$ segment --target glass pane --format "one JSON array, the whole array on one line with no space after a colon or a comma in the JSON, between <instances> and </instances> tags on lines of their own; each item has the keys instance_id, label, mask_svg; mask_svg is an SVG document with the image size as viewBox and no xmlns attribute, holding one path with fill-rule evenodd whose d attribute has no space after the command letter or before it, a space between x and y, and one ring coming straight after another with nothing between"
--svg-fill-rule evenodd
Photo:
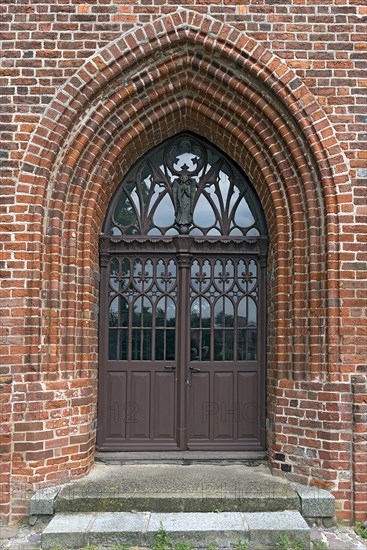
<instances>
[{"instance_id":1,"label":"glass pane","mask_svg":"<svg viewBox=\"0 0 367 550\"><path fill-rule=\"evenodd\" d=\"M216 222L216 218L212 207L206 197L202 194L199 198L195 207L194 214L194 222L197 226L205 228L213 226Z\"/></svg>"},{"instance_id":2,"label":"glass pane","mask_svg":"<svg viewBox=\"0 0 367 550\"><path fill-rule=\"evenodd\" d=\"M237 319L238 327L243 327L247 326L247 305L246 298L242 298L239 303L238 306L237 315Z\"/></svg>"},{"instance_id":3,"label":"glass pane","mask_svg":"<svg viewBox=\"0 0 367 550\"><path fill-rule=\"evenodd\" d=\"M245 329L241 329L237 331L237 360L241 361L242 360L246 360L247 358L246 343L246 335L247 331Z\"/></svg>"},{"instance_id":4,"label":"glass pane","mask_svg":"<svg viewBox=\"0 0 367 550\"><path fill-rule=\"evenodd\" d=\"M201 304L201 325L203 328L206 327L210 327L210 323L211 311L209 302L205 299L204 298L200 298Z\"/></svg>"},{"instance_id":5,"label":"glass pane","mask_svg":"<svg viewBox=\"0 0 367 550\"><path fill-rule=\"evenodd\" d=\"M153 227L148 231L148 235L153 235L157 236L162 235L162 233L160 229L156 227Z\"/></svg>"},{"instance_id":6,"label":"glass pane","mask_svg":"<svg viewBox=\"0 0 367 550\"><path fill-rule=\"evenodd\" d=\"M225 300L225 326L228 327L233 327L234 325L234 308L232 303L227 297Z\"/></svg>"},{"instance_id":7,"label":"glass pane","mask_svg":"<svg viewBox=\"0 0 367 550\"><path fill-rule=\"evenodd\" d=\"M132 329L132 358L133 360L137 360L141 359L141 332L140 328L138 329Z\"/></svg>"},{"instance_id":8,"label":"glass pane","mask_svg":"<svg viewBox=\"0 0 367 550\"><path fill-rule=\"evenodd\" d=\"M221 329L218 329L214 330L214 361L222 361L224 358L224 351L223 330Z\"/></svg>"},{"instance_id":9,"label":"glass pane","mask_svg":"<svg viewBox=\"0 0 367 550\"><path fill-rule=\"evenodd\" d=\"M217 236L221 235L221 232L216 228L211 228L207 233L208 236Z\"/></svg>"},{"instance_id":10,"label":"glass pane","mask_svg":"<svg viewBox=\"0 0 367 550\"><path fill-rule=\"evenodd\" d=\"M191 309L191 328L195 328L200 326L200 300L198 297L193 303Z\"/></svg>"},{"instance_id":11,"label":"glass pane","mask_svg":"<svg viewBox=\"0 0 367 550\"><path fill-rule=\"evenodd\" d=\"M117 358L117 333L118 333L117 329L111 328L109 330L109 360L116 360Z\"/></svg>"},{"instance_id":12,"label":"glass pane","mask_svg":"<svg viewBox=\"0 0 367 550\"><path fill-rule=\"evenodd\" d=\"M152 327L152 305L149 299L148 298L144 298L143 313L143 326L146 327Z\"/></svg>"},{"instance_id":13,"label":"glass pane","mask_svg":"<svg viewBox=\"0 0 367 550\"><path fill-rule=\"evenodd\" d=\"M248 340L248 355L247 359L250 360L256 360L257 356L257 331L254 329L250 329L247 334Z\"/></svg>"},{"instance_id":14,"label":"glass pane","mask_svg":"<svg viewBox=\"0 0 367 550\"><path fill-rule=\"evenodd\" d=\"M173 226L175 218L174 207L170 196L167 192L157 206L153 216L153 223L157 226L163 228Z\"/></svg>"},{"instance_id":15,"label":"glass pane","mask_svg":"<svg viewBox=\"0 0 367 550\"><path fill-rule=\"evenodd\" d=\"M110 263L110 283L113 289L117 291L119 288L119 284L117 279L119 272L119 263L117 259L118 258L113 258Z\"/></svg>"},{"instance_id":16,"label":"glass pane","mask_svg":"<svg viewBox=\"0 0 367 550\"><path fill-rule=\"evenodd\" d=\"M176 309L175 305L172 299L168 297L166 299L167 302L166 309L167 327L175 327Z\"/></svg>"},{"instance_id":17,"label":"glass pane","mask_svg":"<svg viewBox=\"0 0 367 550\"><path fill-rule=\"evenodd\" d=\"M247 231L246 235L249 236L253 237L260 236L260 234L259 230L253 227L252 229L251 227L251 229Z\"/></svg>"},{"instance_id":18,"label":"glass pane","mask_svg":"<svg viewBox=\"0 0 367 550\"><path fill-rule=\"evenodd\" d=\"M233 330L228 330L228 328L225 332L225 360L229 361L234 359L234 334Z\"/></svg>"},{"instance_id":19,"label":"glass pane","mask_svg":"<svg viewBox=\"0 0 367 550\"><path fill-rule=\"evenodd\" d=\"M165 323L165 297L158 302L158 303L156 307L156 326L159 327L164 327Z\"/></svg>"},{"instance_id":20,"label":"glass pane","mask_svg":"<svg viewBox=\"0 0 367 550\"><path fill-rule=\"evenodd\" d=\"M255 219L245 198L243 197L237 207L234 218L235 223L241 228L249 227L253 225L255 221Z\"/></svg>"},{"instance_id":21,"label":"glass pane","mask_svg":"<svg viewBox=\"0 0 367 550\"><path fill-rule=\"evenodd\" d=\"M174 360L175 358L175 341L176 331L169 328L166 332L166 355L165 359L168 360Z\"/></svg>"},{"instance_id":22,"label":"glass pane","mask_svg":"<svg viewBox=\"0 0 367 550\"><path fill-rule=\"evenodd\" d=\"M119 298L117 297L111 302L109 310L109 326L112 327L117 327L118 325L118 302Z\"/></svg>"},{"instance_id":23,"label":"glass pane","mask_svg":"<svg viewBox=\"0 0 367 550\"><path fill-rule=\"evenodd\" d=\"M141 325L142 311L143 301L142 303L142 298L139 298L134 302L133 307L133 311L132 326L135 327L140 327Z\"/></svg>"},{"instance_id":24,"label":"glass pane","mask_svg":"<svg viewBox=\"0 0 367 550\"><path fill-rule=\"evenodd\" d=\"M190 354L191 358L192 361L199 360L200 358L200 330L191 330L191 350Z\"/></svg>"},{"instance_id":25,"label":"glass pane","mask_svg":"<svg viewBox=\"0 0 367 550\"><path fill-rule=\"evenodd\" d=\"M143 332L143 355L142 359L144 360L148 360L152 359L152 330L148 329L144 329Z\"/></svg>"},{"instance_id":26,"label":"glass pane","mask_svg":"<svg viewBox=\"0 0 367 550\"><path fill-rule=\"evenodd\" d=\"M127 196L125 192L122 192L119 199L114 213L114 217L116 224L124 228L135 224L136 219L135 212L129 197Z\"/></svg>"},{"instance_id":27,"label":"glass pane","mask_svg":"<svg viewBox=\"0 0 367 550\"><path fill-rule=\"evenodd\" d=\"M251 298L249 296L248 301L248 326L251 327L256 327L257 323L257 309L255 301Z\"/></svg>"},{"instance_id":28,"label":"glass pane","mask_svg":"<svg viewBox=\"0 0 367 550\"><path fill-rule=\"evenodd\" d=\"M225 299L221 298L217 300L217 301L214 308L214 326L217 327L223 327L224 325L224 319L225 315L224 310L224 300Z\"/></svg>"},{"instance_id":29,"label":"glass pane","mask_svg":"<svg viewBox=\"0 0 367 550\"><path fill-rule=\"evenodd\" d=\"M114 236L121 236L123 235L122 231L118 227L114 226L110 229L109 234L109 235Z\"/></svg>"},{"instance_id":30,"label":"glass pane","mask_svg":"<svg viewBox=\"0 0 367 550\"><path fill-rule=\"evenodd\" d=\"M131 272L130 274L130 261L126 258L122 261L121 266L120 289L120 291L122 291L129 286Z\"/></svg>"},{"instance_id":31,"label":"glass pane","mask_svg":"<svg viewBox=\"0 0 367 550\"><path fill-rule=\"evenodd\" d=\"M243 231L236 227L235 227L230 230L230 235L235 237L238 236L243 236Z\"/></svg>"},{"instance_id":32,"label":"glass pane","mask_svg":"<svg viewBox=\"0 0 367 550\"><path fill-rule=\"evenodd\" d=\"M165 359L164 354L165 347L164 344L164 336L165 334L164 329L156 329L155 338L155 356L156 360L161 360Z\"/></svg>"},{"instance_id":33,"label":"glass pane","mask_svg":"<svg viewBox=\"0 0 367 550\"><path fill-rule=\"evenodd\" d=\"M201 352L201 360L204 361L209 361L210 359L210 330L204 330L202 331Z\"/></svg>"},{"instance_id":34,"label":"glass pane","mask_svg":"<svg viewBox=\"0 0 367 550\"><path fill-rule=\"evenodd\" d=\"M122 297L121 296L119 297L120 303L120 315L119 326L122 327L128 327L129 321L129 305L126 300Z\"/></svg>"},{"instance_id":35,"label":"glass pane","mask_svg":"<svg viewBox=\"0 0 367 550\"><path fill-rule=\"evenodd\" d=\"M120 329L119 332L120 337L119 348L119 359L122 360L127 360L128 352L128 329Z\"/></svg>"}]
</instances>

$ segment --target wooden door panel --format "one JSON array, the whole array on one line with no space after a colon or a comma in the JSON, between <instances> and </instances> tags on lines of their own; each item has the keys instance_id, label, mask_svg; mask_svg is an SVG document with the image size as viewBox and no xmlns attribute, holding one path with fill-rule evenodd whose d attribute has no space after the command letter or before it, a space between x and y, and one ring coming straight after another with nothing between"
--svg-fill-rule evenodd
<instances>
[{"instance_id":1,"label":"wooden door panel","mask_svg":"<svg viewBox=\"0 0 367 550\"><path fill-rule=\"evenodd\" d=\"M210 417L211 413L210 408L211 399L210 398L210 373L199 372L201 373L193 373L191 376L191 386L189 390L189 440L210 441L210 425L211 427Z\"/></svg>"},{"instance_id":2,"label":"wooden door panel","mask_svg":"<svg viewBox=\"0 0 367 550\"><path fill-rule=\"evenodd\" d=\"M176 415L176 407L175 372L155 372L154 376L153 399L154 429L153 440L174 440L175 435Z\"/></svg>"},{"instance_id":3,"label":"wooden door panel","mask_svg":"<svg viewBox=\"0 0 367 550\"><path fill-rule=\"evenodd\" d=\"M150 428L151 388L151 372L148 371L144 372L130 372L130 384L129 401L133 404L135 411L134 420L127 423L129 438L132 439L144 439L149 440L150 436Z\"/></svg>"},{"instance_id":4,"label":"wooden door panel","mask_svg":"<svg viewBox=\"0 0 367 550\"><path fill-rule=\"evenodd\" d=\"M235 376L233 372L216 372L212 374L213 382L213 387L214 403L212 419L213 427L213 438L216 440L233 440L235 436L234 430L237 420L237 404L235 398Z\"/></svg>"},{"instance_id":5,"label":"wooden door panel","mask_svg":"<svg viewBox=\"0 0 367 550\"><path fill-rule=\"evenodd\" d=\"M259 391L258 384L258 372L240 372L238 375L238 392L237 397L239 405L238 437L240 440L259 439L259 426L260 422L259 413L259 404L258 395Z\"/></svg>"},{"instance_id":6,"label":"wooden door panel","mask_svg":"<svg viewBox=\"0 0 367 550\"><path fill-rule=\"evenodd\" d=\"M107 430L107 438L126 439L126 424L125 417L127 413L127 403L126 399L127 389L127 372L108 372L107 389L107 394L109 397L108 404L108 408L106 412Z\"/></svg>"}]
</instances>

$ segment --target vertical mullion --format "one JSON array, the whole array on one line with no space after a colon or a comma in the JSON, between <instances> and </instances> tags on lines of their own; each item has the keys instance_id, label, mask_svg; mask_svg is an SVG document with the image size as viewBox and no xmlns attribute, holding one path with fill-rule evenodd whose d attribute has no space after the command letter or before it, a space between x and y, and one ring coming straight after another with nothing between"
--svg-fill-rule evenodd
<instances>
[{"instance_id":1,"label":"vertical mullion","mask_svg":"<svg viewBox=\"0 0 367 550\"><path fill-rule=\"evenodd\" d=\"M200 344L199 353L200 361L202 361L203 346L204 342L205 332L205 327L203 327L203 305L204 303L203 298L203 294L201 294L200 297Z\"/></svg>"},{"instance_id":2,"label":"vertical mullion","mask_svg":"<svg viewBox=\"0 0 367 550\"><path fill-rule=\"evenodd\" d=\"M209 300L210 308L210 361L214 361L215 353L215 344L214 346L215 338L215 332L214 328L215 320L215 314L214 309L215 299ZM209 262L210 271L209 276L209 285L207 285L208 293L210 293L210 288L213 287L214 270L212 262Z\"/></svg>"},{"instance_id":3,"label":"vertical mullion","mask_svg":"<svg viewBox=\"0 0 367 550\"><path fill-rule=\"evenodd\" d=\"M237 297L233 297L234 318L233 321L233 359L236 363L237 359L237 337L238 315L238 309L239 297L237 292ZM239 290L238 279L238 258L234 263L234 288Z\"/></svg>"},{"instance_id":4,"label":"vertical mullion","mask_svg":"<svg viewBox=\"0 0 367 550\"><path fill-rule=\"evenodd\" d=\"M167 312L168 298L166 293L164 296L164 309L165 313L164 320L163 339L163 357L165 361L167 358Z\"/></svg>"},{"instance_id":5,"label":"vertical mullion","mask_svg":"<svg viewBox=\"0 0 367 550\"><path fill-rule=\"evenodd\" d=\"M158 294L157 275L157 271L158 259L152 259L152 289L154 289L154 285L157 289L157 297L152 296L151 305L152 309L151 332L150 341L151 339L151 361L156 360L156 306L159 301L160 297Z\"/></svg>"},{"instance_id":6,"label":"vertical mullion","mask_svg":"<svg viewBox=\"0 0 367 550\"><path fill-rule=\"evenodd\" d=\"M127 339L127 344L128 348L127 353L127 358L130 362L132 359L132 345L133 329L132 324L133 326L133 320L132 311L133 309L132 304L132 297L131 300L127 299L128 307L128 316ZM133 259L129 257L128 262L129 260L130 280L130 284L133 285Z\"/></svg>"},{"instance_id":7,"label":"vertical mullion","mask_svg":"<svg viewBox=\"0 0 367 550\"><path fill-rule=\"evenodd\" d=\"M144 313L143 315L144 310L144 306L145 286L144 274L145 272L145 260L142 260L142 286L140 298L141 300L140 326L140 356L139 360L141 361L143 358L143 349L144 329L143 321Z\"/></svg>"},{"instance_id":8,"label":"vertical mullion","mask_svg":"<svg viewBox=\"0 0 367 550\"><path fill-rule=\"evenodd\" d=\"M249 340L250 336L249 319L249 298L250 294L249 292L250 282L247 282L246 285L247 292L246 297L246 359L249 360ZM249 278L250 274L250 264L251 260L249 258L246 263L246 273Z\"/></svg>"},{"instance_id":9,"label":"vertical mullion","mask_svg":"<svg viewBox=\"0 0 367 550\"><path fill-rule=\"evenodd\" d=\"M183 247L177 254L177 291L178 295L177 304L177 326L175 331L177 348L177 356L176 360L177 368L179 393L178 394L178 417L177 421L178 433L178 445L181 450L186 449L188 436L188 426L189 424L187 399L189 398L189 388L186 384L186 379L189 375L190 353L189 339L191 334L190 329L190 282L192 259L188 249Z\"/></svg>"},{"instance_id":10,"label":"vertical mullion","mask_svg":"<svg viewBox=\"0 0 367 550\"><path fill-rule=\"evenodd\" d=\"M117 360L121 359L120 347L120 343L121 311L120 313L121 307L121 301L120 286L120 282L118 286L117 303L118 312L117 319L117 327L116 331L117 345ZM118 277L121 273L121 263L120 258L117 258L118 266ZM109 274L109 278L110 280L111 272L111 264L110 262Z\"/></svg>"}]
</instances>

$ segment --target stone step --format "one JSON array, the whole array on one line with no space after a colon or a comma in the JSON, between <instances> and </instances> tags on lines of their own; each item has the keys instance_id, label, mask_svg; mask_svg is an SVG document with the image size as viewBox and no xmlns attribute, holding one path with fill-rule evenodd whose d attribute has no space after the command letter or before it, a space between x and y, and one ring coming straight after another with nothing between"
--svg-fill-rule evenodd
<instances>
[{"instance_id":1,"label":"stone step","mask_svg":"<svg viewBox=\"0 0 367 550\"><path fill-rule=\"evenodd\" d=\"M93 471L86 478L62 487L56 498L55 505L56 512L126 512L135 511L166 512L213 512L217 510L229 512L260 512L265 511L300 510L300 500L298 494L285 479L272 476L267 468L263 466L251 468L241 465L222 466L214 465L185 465L164 465L114 466L96 465Z\"/></svg>"},{"instance_id":2,"label":"stone step","mask_svg":"<svg viewBox=\"0 0 367 550\"><path fill-rule=\"evenodd\" d=\"M310 529L300 513L293 511L252 513L231 512L211 513L161 513L139 512L129 513L125 512L78 514L57 514L51 521L42 534L41 541L42 550L50 550L58 547L64 550L83 548L89 545L106 548L111 548L119 545L149 547L155 542L159 529L163 529L174 543L185 542L196 548L207 548L211 545L215 545L219 548L242 548L256 549L254 548L271 549L279 547L279 543L287 539L290 546L306 549L310 549Z\"/></svg>"},{"instance_id":3,"label":"stone step","mask_svg":"<svg viewBox=\"0 0 367 550\"><path fill-rule=\"evenodd\" d=\"M113 465L137 464L179 464L183 465L198 464L242 464L248 466L256 466L262 464L266 465L267 461L267 451L181 451L159 452L140 452L96 452L95 457L96 462Z\"/></svg>"}]
</instances>

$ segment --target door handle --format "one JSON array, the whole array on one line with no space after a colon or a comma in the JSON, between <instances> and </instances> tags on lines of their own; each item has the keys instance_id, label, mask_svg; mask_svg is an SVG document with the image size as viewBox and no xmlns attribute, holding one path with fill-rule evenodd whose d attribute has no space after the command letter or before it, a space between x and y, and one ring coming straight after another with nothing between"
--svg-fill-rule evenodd
<instances>
[{"instance_id":1,"label":"door handle","mask_svg":"<svg viewBox=\"0 0 367 550\"><path fill-rule=\"evenodd\" d=\"M174 365L168 365L164 366L164 369L171 370L175 370L176 368L176 366Z\"/></svg>"},{"instance_id":2,"label":"door handle","mask_svg":"<svg viewBox=\"0 0 367 550\"><path fill-rule=\"evenodd\" d=\"M190 366L189 369L193 372L201 372L201 369L199 368L195 368L197 367Z\"/></svg>"}]
</instances>

